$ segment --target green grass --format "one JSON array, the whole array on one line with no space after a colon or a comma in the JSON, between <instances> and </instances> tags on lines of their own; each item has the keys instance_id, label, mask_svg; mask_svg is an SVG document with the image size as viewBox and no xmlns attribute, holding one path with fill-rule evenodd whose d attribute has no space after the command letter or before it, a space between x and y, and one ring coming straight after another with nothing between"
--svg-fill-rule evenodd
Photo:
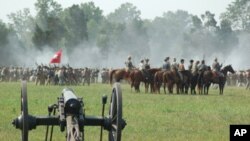
<instances>
[{"instance_id":1,"label":"green grass","mask_svg":"<svg viewBox=\"0 0 250 141\"><path fill-rule=\"evenodd\" d=\"M122 140L125 141L196 141L225 141L229 140L229 124L250 124L250 92L242 88L230 87L225 89L224 95L219 95L217 90L211 89L210 94L205 96L203 95L199 96L183 95L148 94L142 93L138 94L131 92L129 86L125 84L122 84L123 96L123 116L127 123L126 127L123 131ZM1 110L0 115L0 141L15 141L19 140L21 132L13 127L11 123L13 119L20 115L20 83L0 83L0 106ZM34 115L47 115L47 106L56 103L58 98L61 94L63 86L36 86L32 83L28 83L28 106L29 114ZM86 115L101 115L101 98L103 94L108 95L108 101L110 100L111 90L111 85L96 84L89 86L70 86L76 93L77 97L83 97L85 106L84 106ZM85 141L99 141L100 128L98 127L85 127ZM29 132L29 141L44 141L45 127L37 127L36 129ZM59 127L55 127L53 139L57 141L61 141L65 140L65 132L61 134ZM107 132L104 132L104 141L107 141ZM107 104L105 114L107 116L109 104ZM142 91L144 91L142 86Z\"/></svg>"}]
</instances>

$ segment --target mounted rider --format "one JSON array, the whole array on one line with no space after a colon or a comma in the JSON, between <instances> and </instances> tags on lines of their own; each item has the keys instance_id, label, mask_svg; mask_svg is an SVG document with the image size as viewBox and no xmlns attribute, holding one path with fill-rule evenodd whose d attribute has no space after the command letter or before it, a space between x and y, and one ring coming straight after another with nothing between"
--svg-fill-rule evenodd
<instances>
[{"instance_id":1,"label":"mounted rider","mask_svg":"<svg viewBox=\"0 0 250 141\"><path fill-rule=\"evenodd\" d=\"M142 59L139 64L138 67L141 72L145 67L144 62L144 60Z\"/></svg>"},{"instance_id":2,"label":"mounted rider","mask_svg":"<svg viewBox=\"0 0 250 141\"><path fill-rule=\"evenodd\" d=\"M145 66L144 66L146 70L150 69L151 68L149 63L149 59L147 57L145 60Z\"/></svg>"},{"instance_id":3,"label":"mounted rider","mask_svg":"<svg viewBox=\"0 0 250 141\"><path fill-rule=\"evenodd\" d=\"M222 65L223 64L220 65L217 58L215 58L213 64L212 65L212 69L215 73L214 72L215 76L222 76L223 77L224 76L223 73L220 72Z\"/></svg>"},{"instance_id":4,"label":"mounted rider","mask_svg":"<svg viewBox=\"0 0 250 141\"><path fill-rule=\"evenodd\" d=\"M192 67L191 72L193 75L194 76L196 76L198 74L199 66L200 61L196 61Z\"/></svg>"},{"instance_id":5,"label":"mounted rider","mask_svg":"<svg viewBox=\"0 0 250 141\"><path fill-rule=\"evenodd\" d=\"M168 57L167 56L164 60L164 64L163 64L162 68L164 71L168 71L171 70L170 58Z\"/></svg>"},{"instance_id":6,"label":"mounted rider","mask_svg":"<svg viewBox=\"0 0 250 141\"><path fill-rule=\"evenodd\" d=\"M193 66L193 64L194 60L192 59L191 58L190 63L188 67L188 69L191 73Z\"/></svg>"},{"instance_id":7,"label":"mounted rider","mask_svg":"<svg viewBox=\"0 0 250 141\"><path fill-rule=\"evenodd\" d=\"M171 66L171 69L174 71L178 70L178 66L179 66L177 62L176 63L176 58L173 58L173 62Z\"/></svg>"},{"instance_id":8,"label":"mounted rider","mask_svg":"<svg viewBox=\"0 0 250 141\"><path fill-rule=\"evenodd\" d=\"M198 81L200 81L202 79L204 71L208 70L208 66L205 64L205 60L202 60L200 65L198 67L198 72L199 76L198 77Z\"/></svg>"},{"instance_id":9,"label":"mounted rider","mask_svg":"<svg viewBox=\"0 0 250 141\"><path fill-rule=\"evenodd\" d=\"M125 62L126 67L126 71L129 71L133 69L134 67L132 63L132 57L130 56L128 56L128 60L126 61Z\"/></svg>"},{"instance_id":10,"label":"mounted rider","mask_svg":"<svg viewBox=\"0 0 250 141\"><path fill-rule=\"evenodd\" d=\"M184 61L184 59L182 59L181 58L180 63L178 67L178 73L180 77L180 78L183 82L183 76L182 72L186 71L185 70Z\"/></svg>"}]
</instances>

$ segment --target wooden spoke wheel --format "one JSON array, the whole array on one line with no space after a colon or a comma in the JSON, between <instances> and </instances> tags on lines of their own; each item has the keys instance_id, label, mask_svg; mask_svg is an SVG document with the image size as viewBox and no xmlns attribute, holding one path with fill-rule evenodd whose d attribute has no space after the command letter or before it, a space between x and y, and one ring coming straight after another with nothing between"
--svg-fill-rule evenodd
<instances>
[{"instance_id":1,"label":"wooden spoke wheel","mask_svg":"<svg viewBox=\"0 0 250 141\"><path fill-rule=\"evenodd\" d=\"M109 112L109 116L111 120L111 130L109 132L109 141L121 141L122 122L122 93L121 88L119 83L115 83L113 86L111 98Z\"/></svg>"}]
</instances>

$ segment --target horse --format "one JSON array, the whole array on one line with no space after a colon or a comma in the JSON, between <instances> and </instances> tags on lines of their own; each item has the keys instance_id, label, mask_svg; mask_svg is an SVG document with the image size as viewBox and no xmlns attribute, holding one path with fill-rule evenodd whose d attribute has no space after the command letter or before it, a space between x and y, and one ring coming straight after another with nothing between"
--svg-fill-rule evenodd
<instances>
[{"instance_id":1,"label":"horse","mask_svg":"<svg viewBox=\"0 0 250 141\"><path fill-rule=\"evenodd\" d=\"M162 86L163 80L163 75L166 70L160 70L162 71L157 71L154 76L154 83L155 91L159 93L160 95L160 87Z\"/></svg>"},{"instance_id":2,"label":"horse","mask_svg":"<svg viewBox=\"0 0 250 141\"><path fill-rule=\"evenodd\" d=\"M192 94L196 94L196 89L195 89L198 82L198 78L199 74L197 73L193 73L192 75L191 73L190 86L190 93Z\"/></svg>"},{"instance_id":3,"label":"horse","mask_svg":"<svg viewBox=\"0 0 250 141\"><path fill-rule=\"evenodd\" d=\"M246 71L246 81L247 79L246 89L249 89L250 91L250 69Z\"/></svg>"},{"instance_id":4,"label":"horse","mask_svg":"<svg viewBox=\"0 0 250 141\"><path fill-rule=\"evenodd\" d=\"M134 70L130 72L129 76L131 81L130 86L131 84L131 92L133 87L134 87L136 92L140 92L140 87L139 89L140 83L140 82L144 82L144 79L141 71L137 69L134 69Z\"/></svg>"},{"instance_id":5,"label":"horse","mask_svg":"<svg viewBox=\"0 0 250 141\"><path fill-rule=\"evenodd\" d=\"M230 65L229 65L225 66L225 67L221 69L220 73L224 75L220 75L213 71L209 70L207 70L203 73L202 80L201 80L203 84L202 83L202 87L204 90L204 94L208 94L210 84L213 83L218 84L219 86L219 94L222 95L224 90L224 87L225 85L228 72L235 73L235 72L232 66Z\"/></svg>"},{"instance_id":6,"label":"horse","mask_svg":"<svg viewBox=\"0 0 250 141\"><path fill-rule=\"evenodd\" d=\"M160 68L151 68L153 69L149 69L142 71L137 69L133 70L130 74L131 84L131 88L134 87L135 87L135 91L140 92L139 85L140 87L140 82L144 82L145 86L145 93L148 93L149 86L150 86L150 90L152 94L155 90L154 89L154 77L155 73L161 70Z\"/></svg>"},{"instance_id":7,"label":"horse","mask_svg":"<svg viewBox=\"0 0 250 141\"><path fill-rule=\"evenodd\" d=\"M170 71L165 71L163 74L163 85L165 95L166 93L166 87L167 85L169 94L172 94L173 92L173 88L175 83L176 85L176 90L177 94L179 94L181 85L181 79L177 71L178 70L168 70Z\"/></svg>"},{"instance_id":8,"label":"horse","mask_svg":"<svg viewBox=\"0 0 250 141\"><path fill-rule=\"evenodd\" d=\"M186 70L178 72L181 73L182 77L180 84L180 89L181 93L189 94L188 93L188 91L192 77L192 73L188 70Z\"/></svg>"},{"instance_id":9,"label":"horse","mask_svg":"<svg viewBox=\"0 0 250 141\"><path fill-rule=\"evenodd\" d=\"M115 82L119 82L123 79L128 80L126 81L130 82L130 78L129 76L131 71L132 73L132 70L122 69L113 69L115 70L111 70L109 73L109 81L111 85L114 78L115 80Z\"/></svg>"}]
</instances>

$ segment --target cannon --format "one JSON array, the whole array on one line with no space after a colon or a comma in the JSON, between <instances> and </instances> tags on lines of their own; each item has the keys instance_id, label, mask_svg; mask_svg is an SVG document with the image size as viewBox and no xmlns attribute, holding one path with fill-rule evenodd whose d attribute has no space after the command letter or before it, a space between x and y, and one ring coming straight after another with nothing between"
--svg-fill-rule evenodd
<instances>
[{"instance_id":1,"label":"cannon","mask_svg":"<svg viewBox=\"0 0 250 141\"><path fill-rule=\"evenodd\" d=\"M48 106L48 116L37 116L29 115L28 112L27 86L27 81L22 81L21 88L21 115L13 120L12 124L17 128L21 130L21 137L22 141L28 141L29 130L36 129L37 126L46 126L45 141L52 141L53 131L53 126L59 126L61 132L66 131L66 141L84 141L84 126L101 126L100 141L102 141L102 137L103 129L108 130L108 141L121 141L122 130L126 127L126 121L122 117L122 93L121 88L119 83L114 83L112 90L109 110L109 114L104 117L104 108L107 101L107 96L102 97L102 116L91 116L85 115L83 98L78 98L75 93L72 89L68 88L63 89L62 94L58 99L57 103ZM50 131L50 137L49 134L49 129ZM55 114L58 112L58 115Z\"/></svg>"}]
</instances>

